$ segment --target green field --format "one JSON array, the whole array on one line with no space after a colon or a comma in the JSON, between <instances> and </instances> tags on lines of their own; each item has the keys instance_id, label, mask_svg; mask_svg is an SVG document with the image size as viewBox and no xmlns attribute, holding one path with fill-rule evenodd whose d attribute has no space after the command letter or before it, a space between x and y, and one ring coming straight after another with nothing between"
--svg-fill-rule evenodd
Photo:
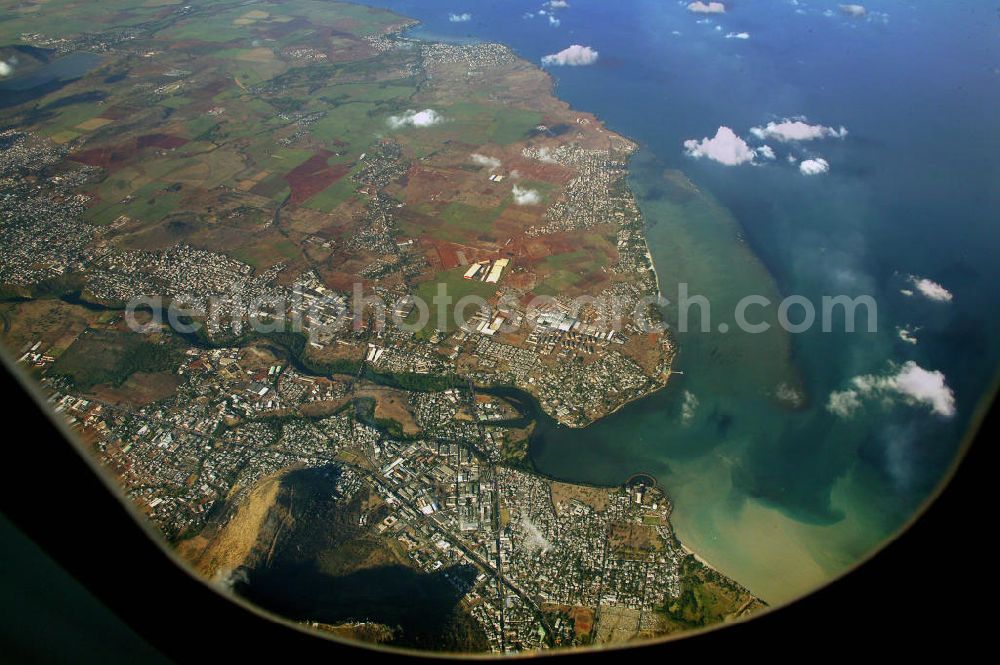
<instances>
[{"instance_id":1,"label":"green field","mask_svg":"<svg viewBox=\"0 0 1000 665\"><path fill-rule=\"evenodd\" d=\"M259 269L267 269L279 261L295 259L301 257L301 251L296 244L286 239L268 242L266 246L259 244L254 244L232 249L228 254L233 258Z\"/></svg>"},{"instance_id":2,"label":"green field","mask_svg":"<svg viewBox=\"0 0 1000 665\"><path fill-rule=\"evenodd\" d=\"M304 202L305 207L326 212L331 212L340 205L349 200L359 200L365 197L355 191L358 185L352 178L353 174L359 170L361 166L357 166L336 182Z\"/></svg>"},{"instance_id":3,"label":"green field","mask_svg":"<svg viewBox=\"0 0 1000 665\"><path fill-rule=\"evenodd\" d=\"M438 272L433 280L418 285L414 292L415 296L423 300L428 306L430 313L430 319L427 325L417 333L421 337L428 337L436 330L450 332L456 329L455 312L458 301L467 296L476 296L487 300L494 296L497 288L495 284L488 284L475 280L464 280L465 267L453 270ZM444 285L447 296L451 297L451 302L440 309L433 301L438 293L439 285ZM475 313L476 307L470 304L463 313L466 321ZM415 310L405 322L412 325L418 322L419 316ZM439 321L439 313L442 309L446 318L444 322Z\"/></svg>"},{"instance_id":4,"label":"green field","mask_svg":"<svg viewBox=\"0 0 1000 665\"><path fill-rule=\"evenodd\" d=\"M573 288L579 283L580 279L578 274L565 270L557 270L547 275L533 290L537 295L554 296L560 295Z\"/></svg>"},{"instance_id":5,"label":"green field","mask_svg":"<svg viewBox=\"0 0 1000 665\"><path fill-rule=\"evenodd\" d=\"M455 239L455 230L473 234L481 233L490 229L493 223L503 211L503 207L483 208L459 202L451 202L442 208L437 217L445 224L439 231L441 239Z\"/></svg>"},{"instance_id":6,"label":"green field","mask_svg":"<svg viewBox=\"0 0 1000 665\"><path fill-rule=\"evenodd\" d=\"M92 208L87 212L88 217L93 223L101 225L108 224L123 215L146 222L157 222L177 210L183 197L183 193L166 191L161 183L150 183L131 193L134 198L129 203L122 205L118 202L122 199L113 199Z\"/></svg>"},{"instance_id":7,"label":"green field","mask_svg":"<svg viewBox=\"0 0 1000 665\"><path fill-rule=\"evenodd\" d=\"M582 267L586 265L588 270L593 270L594 255L584 250L576 251L553 255L548 257L539 263L539 273L544 275L543 280L533 289L539 295L559 295L574 287L581 281Z\"/></svg>"},{"instance_id":8,"label":"green field","mask_svg":"<svg viewBox=\"0 0 1000 665\"><path fill-rule=\"evenodd\" d=\"M174 369L180 358L180 350L176 344L169 342L162 343L151 341L149 337L141 334L102 330L87 330L53 364L50 371L55 375L66 376L79 390L88 390L103 383L118 387L135 372L156 372Z\"/></svg>"},{"instance_id":9,"label":"green field","mask_svg":"<svg viewBox=\"0 0 1000 665\"><path fill-rule=\"evenodd\" d=\"M44 3L18 3L24 6L12 8L5 7L0 26L0 43L7 44L18 43L21 33L44 30L45 34L55 37L65 37L79 34L82 30L97 31L103 26L109 28L113 25L133 25L153 18L162 11L160 6L166 3L140 3L133 0L103 0L99 3L88 0L50 0ZM30 10L30 4L45 4L44 28L40 28L38 14Z\"/></svg>"}]
</instances>

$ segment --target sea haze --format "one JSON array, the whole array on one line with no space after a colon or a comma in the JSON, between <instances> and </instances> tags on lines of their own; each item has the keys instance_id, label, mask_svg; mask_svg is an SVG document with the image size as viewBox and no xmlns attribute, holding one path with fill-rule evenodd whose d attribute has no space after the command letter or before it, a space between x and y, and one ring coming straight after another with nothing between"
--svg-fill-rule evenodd
<instances>
[{"instance_id":1,"label":"sea haze","mask_svg":"<svg viewBox=\"0 0 1000 665\"><path fill-rule=\"evenodd\" d=\"M671 297L679 280L712 300L714 321L733 321L730 305L746 294L802 294L816 303L824 295L872 295L878 303L878 333L680 334L676 375L668 388L581 432L543 422L532 449L540 471L570 480L616 483L641 470L656 474L676 502L674 523L684 544L770 602L793 599L857 562L909 519L947 473L1000 363L997 248L1000 201L1000 20L995 2L866 2L866 16L847 17L836 2L733 1L724 15L690 13L683 2L571 0L569 8L548 10L541 1L469 2L427 0L369 1L422 20L417 37L501 41L534 63L573 44L588 45L600 54L591 66L550 67L559 95L575 107L598 114L610 128L640 142L630 178L647 220L649 240L664 291ZM753 149L769 145L776 157L736 166L685 154L684 141L714 137L720 126L729 127ZM800 116L831 129L823 139L789 142L756 138L750 129ZM849 417L829 410L831 394L850 390L856 400ZM935 300L924 295L910 277L929 279L948 291ZM801 161L822 159L829 172L804 176ZM925 373L910 371L914 383L894 381L911 361ZM473 14L467 22L448 21L455 11Z\"/></svg>"}]
</instances>

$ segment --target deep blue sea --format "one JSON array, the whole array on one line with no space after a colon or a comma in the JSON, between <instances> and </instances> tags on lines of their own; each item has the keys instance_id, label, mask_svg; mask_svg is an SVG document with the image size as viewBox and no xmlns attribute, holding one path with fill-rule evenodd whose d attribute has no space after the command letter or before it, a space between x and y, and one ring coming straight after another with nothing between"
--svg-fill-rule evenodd
<instances>
[{"instance_id":1,"label":"deep blue sea","mask_svg":"<svg viewBox=\"0 0 1000 665\"><path fill-rule=\"evenodd\" d=\"M575 43L600 53L591 66L549 66L559 96L642 145L632 164L632 183L646 218L651 249L667 296L681 280L710 299L721 320L743 294L802 295L818 304L823 295L871 295L878 304L878 333L679 333L678 370L667 389L583 431L544 430L533 446L534 461L546 473L577 481L619 482L637 470L655 473L675 501L674 522L683 543L772 603L792 599L859 561L915 514L953 464L982 399L993 389L1000 360L1000 260L1000 14L995 0L934 2L867 0L865 17L848 17L836 2L815 0L733 0L724 14L700 15L670 0L569 0L569 7L553 9L539 1L369 0L422 21L415 37L501 41L534 63ZM848 134L808 141L766 140L777 159L733 166L685 154L684 141L712 136L724 125L754 148L763 144L750 129L798 116ZM851 389L858 400L847 416L828 409L832 393ZM950 301L925 297L910 276L929 280L949 291ZM694 201L679 199L673 170L682 171L699 190ZM825 159L829 172L803 176L800 161ZM900 374L910 360L926 372L911 384ZM798 409L789 405L791 390L803 400ZM468 12L468 21L449 20Z\"/></svg>"}]
</instances>

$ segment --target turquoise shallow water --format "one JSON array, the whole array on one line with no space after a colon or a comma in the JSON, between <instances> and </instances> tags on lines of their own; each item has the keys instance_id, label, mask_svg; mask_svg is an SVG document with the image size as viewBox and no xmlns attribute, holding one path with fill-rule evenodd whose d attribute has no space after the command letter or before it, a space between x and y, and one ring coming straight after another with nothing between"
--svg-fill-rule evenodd
<instances>
[{"instance_id":1,"label":"turquoise shallow water","mask_svg":"<svg viewBox=\"0 0 1000 665\"><path fill-rule=\"evenodd\" d=\"M803 295L818 304L822 295L871 295L878 303L878 333L680 334L676 375L667 389L579 432L546 426L532 446L534 461L547 474L579 481L617 483L636 471L654 472L675 501L674 522L683 543L772 603L794 598L850 566L908 520L943 478L1000 363L997 302L1000 192L1000 119L1000 18L991 2L922 3L910 8L889 0L867 1L867 19L840 16L837 3L732 2L726 15L702 20L677 3L635 0L613 3L579 0L557 13L558 27L537 13L542 2L475 3L395 0L375 2L423 20L418 36L501 41L535 62L574 43L591 46L601 54L593 66L552 68L558 94L576 107L597 113L614 130L634 138L643 147L632 163L632 183L648 223L648 237L664 291L670 296L680 281L711 300L714 321L732 321L732 305L746 294ZM847 138L792 144L769 141L778 154L774 163L732 167L684 156L683 141L710 136L723 124L754 144L749 128L801 114L814 123L849 128ZM921 405L870 397L851 419L837 416L825 408L832 392L846 389L856 375L888 376L908 360L942 375L955 396L955 416L943 417ZM903 294L913 274L944 284L954 297L946 304ZM827 159L829 174L804 177L786 157ZM678 187L677 169L688 175L697 192ZM453 24L447 14L467 11L473 20ZM919 342L910 345L897 335L905 325ZM795 409L784 399L792 388L803 402ZM725 38L745 31L749 39Z\"/></svg>"}]
</instances>

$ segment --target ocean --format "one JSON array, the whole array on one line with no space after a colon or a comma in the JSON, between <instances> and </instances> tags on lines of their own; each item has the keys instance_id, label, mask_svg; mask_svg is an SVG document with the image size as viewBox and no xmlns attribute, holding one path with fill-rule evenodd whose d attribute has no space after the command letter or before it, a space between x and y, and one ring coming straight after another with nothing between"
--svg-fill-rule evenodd
<instances>
[{"instance_id":1,"label":"ocean","mask_svg":"<svg viewBox=\"0 0 1000 665\"><path fill-rule=\"evenodd\" d=\"M416 38L499 41L534 63L573 44L589 46L600 54L591 66L549 66L559 96L641 144L630 170L662 287L670 300L680 282L712 302L713 332L678 333L677 371L667 388L582 431L546 424L531 445L534 462L543 473L578 482L619 483L635 472L654 473L675 502L674 525L683 544L772 604L792 600L854 566L910 520L946 477L981 406L996 384L1000 345L997 340L1000 228L1000 20L995 1L909 2L868 0L866 16L848 17L836 2L740 0L722 14L694 14L683 3L654 0L574 0L559 10L535 1L376 0L369 2L421 20ZM870 295L877 304L877 332L823 332L816 326L801 334L718 332L714 321L731 321L736 301L755 293L777 300L799 294L818 306L823 296ZM753 148L763 144L750 129L801 117L830 129L824 138L808 141L766 140L776 158L734 166L685 154L684 141L713 137L720 126L729 127ZM848 415L830 410L831 395L854 390ZM948 290L934 300L916 288L923 277ZM803 176L802 161L823 159L829 172ZM925 371L916 386L902 376L908 362Z\"/></svg>"}]
</instances>

